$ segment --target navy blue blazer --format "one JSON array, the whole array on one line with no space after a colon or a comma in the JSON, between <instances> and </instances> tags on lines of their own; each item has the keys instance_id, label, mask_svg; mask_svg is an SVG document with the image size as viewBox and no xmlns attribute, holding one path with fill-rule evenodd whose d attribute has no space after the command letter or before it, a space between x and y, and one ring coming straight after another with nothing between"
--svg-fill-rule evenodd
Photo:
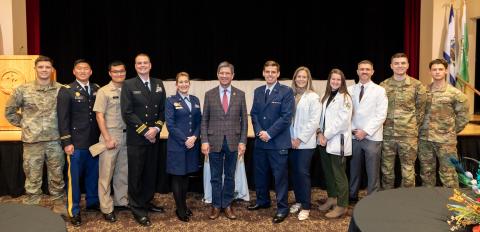
<instances>
[{"instance_id":1,"label":"navy blue blazer","mask_svg":"<svg viewBox=\"0 0 480 232\"><path fill-rule=\"evenodd\" d=\"M166 124L169 134L167 142L167 173L178 175L184 175L189 173L198 171L200 166L199 149L201 118L200 104L199 99L195 96L189 95L192 109L190 110L184 100L179 93L178 93L167 98L165 109L165 114ZM190 149L186 149L185 142L191 135L195 135L197 139L194 147Z\"/></svg>"},{"instance_id":2,"label":"navy blue blazer","mask_svg":"<svg viewBox=\"0 0 480 232\"><path fill-rule=\"evenodd\" d=\"M253 105L250 113L255 134L256 135L263 130L269 134L271 138L268 142L264 142L256 136L255 145L256 148L271 149L287 149L291 148L291 140L289 126L290 126L295 105L294 100L293 91L290 87L280 84L278 81L274 88L271 92L266 101L265 100L265 95L266 85L255 88L254 95Z\"/></svg>"}]
</instances>

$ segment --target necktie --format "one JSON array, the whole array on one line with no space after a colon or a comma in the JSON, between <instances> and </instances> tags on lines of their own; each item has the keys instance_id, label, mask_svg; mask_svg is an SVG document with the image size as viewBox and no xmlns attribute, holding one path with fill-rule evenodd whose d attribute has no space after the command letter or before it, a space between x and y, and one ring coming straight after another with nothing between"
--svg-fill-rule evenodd
<instances>
[{"instance_id":1,"label":"necktie","mask_svg":"<svg viewBox=\"0 0 480 232\"><path fill-rule=\"evenodd\" d=\"M184 97L185 102L191 112L191 104L188 97Z\"/></svg>"},{"instance_id":2,"label":"necktie","mask_svg":"<svg viewBox=\"0 0 480 232\"><path fill-rule=\"evenodd\" d=\"M264 101L266 104L269 95L270 93L270 89L267 89L265 93L265 97Z\"/></svg>"},{"instance_id":3,"label":"necktie","mask_svg":"<svg viewBox=\"0 0 480 232\"><path fill-rule=\"evenodd\" d=\"M224 92L222 100L223 109L226 114L228 110L228 102L227 89L224 89Z\"/></svg>"},{"instance_id":4,"label":"necktie","mask_svg":"<svg viewBox=\"0 0 480 232\"><path fill-rule=\"evenodd\" d=\"M145 86L148 91L150 91L149 84L149 82L147 81L143 83L145 84Z\"/></svg>"},{"instance_id":5,"label":"necktie","mask_svg":"<svg viewBox=\"0 0 480 232\"><path fill-rule=\"evenodd\" d=\"M89 94L90 96L89 90L89 86L84 86L85 90L88 96Z\"/></svg>"},{"instance_id":6,"label":"necktie","mask_svg":"<svg viewBox=\"0 0 480 232\"><path fill-rule=\"evenodd\" d=\"M361 85L361 90L359 96L359 102L360 102L364 94L364 85Z\"/></svg>"}]
</instances>

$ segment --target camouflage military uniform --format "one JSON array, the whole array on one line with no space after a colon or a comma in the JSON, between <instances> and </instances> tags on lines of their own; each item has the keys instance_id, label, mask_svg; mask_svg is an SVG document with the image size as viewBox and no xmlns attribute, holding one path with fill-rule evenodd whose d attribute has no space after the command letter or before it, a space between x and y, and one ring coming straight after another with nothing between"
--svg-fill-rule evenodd
<instances>
[{"instance_id":1,"label":"camouflage military uniform","mask_svg":"<svg viewBox=\"0 0 480 232\"><path fill-rule=\"evenodd\" d=\"M456 134L463 130L469 121L467 99L463 93L451 85L447 84L441 89L437 90L432 90L432 83L427 90L427 102L424 120L420 128L418 154L421 167L421 177L424 186L435 186L436 182L436 161L435 154L439 161L439 174L442 184L447 187L459 187L457 174L454 167L450 164L448 159L450 156L457 157L457 149L456 151L457 138Z\"/></svg>"},{"instance_id":2,"label":"camouflage military uniform","mask_svg":"<svg viewBox=\"0 0 480 232\"><path fill-rule=\"evenodd\" d=\"M401 165L402 183L403 187L415 187L415 172L414 168L417 152L417 146L418 128L423 119L426 100L426 91L421 82L409 76L407 76L403 81L397 81L392 77L385 80L380 85L385 88L388 98L388 106L387 117L384 124L384 138L382 152L381 170L382 172L382 187L385 189L390 189L394 187L395 177L394 171L396 154L398 153Z\"/></svg>"},{"instance_id":3,"label":"camouflage military uniform","mask_svg":"<svg viewBox=\"0 0 480 232\"><path fill-rule=\"evenodd\" d=\"M36 81L19 86L13 93L6 104L5 113L6 119L13 125L22 128L23 154L23 166L26 177L25 184L25 188L27 196L23 202L27 204L38 204L41 198L42 193L41 189L43 173L43 166L45 159L47 163L49 192L56 203L63 202L63 191L64 185L63 174L64 158L63 151L60 145L56 108L56 98L61 85L55 82L47 86L39 86Z\"/></svg>"}]
</instances>

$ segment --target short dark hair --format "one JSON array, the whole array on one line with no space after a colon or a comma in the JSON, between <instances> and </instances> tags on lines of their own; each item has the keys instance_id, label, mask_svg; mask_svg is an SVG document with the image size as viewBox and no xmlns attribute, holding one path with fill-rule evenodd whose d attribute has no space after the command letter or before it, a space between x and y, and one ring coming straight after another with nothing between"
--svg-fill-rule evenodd
<instances>
[{"instance_id":1,"label":"short dark hair","mask_svg":"<svg viewBox=\"0 0 480 232\"><path fill-rule=\"evenodd\" d=\"M35 66L40 62L44 61L49 62L50 62L53 67L53 60L51 58L46 56L41 55L37 58L36 58L35 62Z\"/></svg>"},{"instance_id":2,"label":"short dark hair","mask_svg":"<svg viewBox=\"0 0 480 232\"><path fill-rule=\"evenodd\" d=\"M444 69L448 69L448 64L446 60L444 59L436 59L432 60L429 64L429 69L431 69L431 67L435 64L441 64L446 68Z\"/></svg>"},{"instance_id":3,"label":"short dark hair","mask_svg":"<svg viewBox=\"0 0 480 232\"><path fill-rule=\"evenodd\" d=\"M79 64L81 63L85 63L89 65L91 69L92 67L89 61L85 59L78 59L74 61L73 69L74 68Z\"/></svg>"},{"instance_id":4,"label":"short dark hair","mask_svg":"<svg viewBox=\"0 0 480 232\"><path fill-rule=\"evenodd\" d=\"M394 53L396 54L392 55L391 60L392 62L394 58L407 58L407 62L408 60L408 56L404 53Z\"/></svg>"},{"instance_id":5,"label":"short dark hair","mask_svg":"<svg viewBox=\"0 0 480 232\"><path fill-rule=\"evenodd\" d=\"M111 71L111 68L114 66L118 66L123 65L125 68L125 64L121 61L117 60L113 61L108 65L108 71Z\"/></svg>"}]
</instances>

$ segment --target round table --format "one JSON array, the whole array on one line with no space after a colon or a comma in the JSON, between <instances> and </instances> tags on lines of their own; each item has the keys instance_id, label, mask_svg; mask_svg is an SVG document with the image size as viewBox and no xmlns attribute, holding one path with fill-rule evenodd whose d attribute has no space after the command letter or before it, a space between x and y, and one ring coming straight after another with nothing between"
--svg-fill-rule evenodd
<instances>
[{"instance_id":1,"label":"round table","mask_svg":"<svg viewBox=\"0 0 480 232\"><path fill-rule=\"evenodd\" d=\"M64 221L60 215L53 213L50 209L43 207L35 205L28 205L9 203L0 204L0 230L3 231L16 232L14 231L30 232L28 231L37 232L43 231L54 232L66 232L66 225Z\"/></svg>"},{"instance_id":2,"label":"round table","mask_svg":"<svg viewBox=\"0 0 480 232\"><path fill-rule=\"evenodd\" d=\"M403 232L412 231L432 232L449 231L450 227L446 221L450 218L451 213L446 206L449 202L448 198L453 195L453 189L438 187L433 188L421 187L416 188L401 188L377 192L362 199L354 208L353 217L354 222L361 231L368 232L385 231L390 232L399 231Z\"/></svg>"}]
</instances>

